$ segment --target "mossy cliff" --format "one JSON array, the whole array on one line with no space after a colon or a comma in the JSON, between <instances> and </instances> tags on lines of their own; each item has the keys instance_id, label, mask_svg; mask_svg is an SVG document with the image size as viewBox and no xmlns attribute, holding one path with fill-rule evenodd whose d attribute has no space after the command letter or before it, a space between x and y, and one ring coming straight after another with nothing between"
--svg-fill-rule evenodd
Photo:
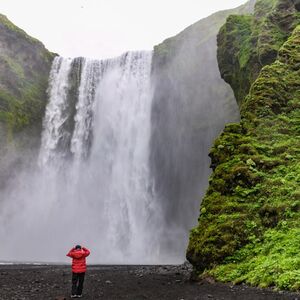
<instances>
[{"instance_id":1,"label":"mossy cliff","mask_svg":"<svg viewBox=\"0 0 300 300\"><path fill-rule=\"evenodd\" d=\"M22 30L9 21L5 16L0 14L0 171L0 189L13 174L12 170L18 170L20 166L24 161L25 154L28 150L34 157L34 148L38 148L42 126L42 120L47 100L46 89L47 91L49 73L51 68L52 61L55 55L51 53L37 40L29 36Z\"/></svg>"},{"instance_id":2,"label":"mossy cliff","mask_svg":"<svg viewBox=\"0 0 300 300\"><path fill-rule=\"evenodd\" d=\"M223 132L215 142L210 154L213 172L210 178L210 184L202 203L198 226L191 231L187 257L193 263L196 274L210 275L221 281L242 282L263 287L272 286L282 289L300 290L300 259L299 254L300 232L300 86L300 26L296 25L299 16L292 1L261 1L257 3L254 17L230 17L220 33L219 40L219 59L221 72L231 85L236 95L240 97L241 122L227 125ZM232 37L241 37L242 41L233 48L225 41ZM228 30L234 20L242 20L247 24ZM274 24L284 24L282 33L274 36ZM280 9L282 5L286 8L281 12L286 15L287 23L282 22ZM257 39L253 42L253 26L255 26ZM272 26L266 20L271 16ZM264 20L259 20L257 16L262 16ZM250 41L245 37L250 35ZM263 36L263 41L257 42Z\"/></svg>"},{"instance_id":3,"label":"mossy cliff","mask_svg":"<svg viewBox=\"0 0 300 300\"><path fill-rule=\"evenodd\" d=\"M164 221L175 230L171 231L175 234L166 234L166 245L172 245L173 253L177 252L180 256L187 244L177 242L181 240L188 241L188 230L195 225L198 213L199 199L207 188L208 177L210 173L208 153L214 139L224 127L225 123L239 120L239 113L231 87L221 79L216 56L217 46L216 39L219 29L225 22L227 17L233 13L249 13L253 11L254 3L251 1L236 9L218 12L193 24L177 35L166 40L154 48L152 67L152 82L154 89L151 117L152 121L150 147L151 151L150 162L151 172L155 180L156 195L160 198L163 207Z\"/></svg>"},{"instance_id":4,"label":"mossy cliff","mask_svg":"<svg viewBox=\"0 0 300 300\"><path fill-rule=\"evenodd\" d=\"M1 130L0 137L0 148L13 141L15 134L32 125L40 128L47 98L46 93L49 73L54 55L44 48L42 43L28 35L22 30L9 21L5 16L0 14L0 126Z\"/></svg>"},{"instance_id":5,"label":"mossy cliff","mask_svg":"<svg viewBox=\"0 0 300 300\"><path fill-rule=\"evenodd\" d=\"M256 3L254 15L233 15L228 18L226 24L222 27L218 36L218 59L222 78L232 86L236 98L239 104L240 104L249 91L251 85L258 76L262 67L275 61L279 49L288 37L300 20L300 16L293 2L288 0L260 0Z\"/></svg>"}]
</instances>

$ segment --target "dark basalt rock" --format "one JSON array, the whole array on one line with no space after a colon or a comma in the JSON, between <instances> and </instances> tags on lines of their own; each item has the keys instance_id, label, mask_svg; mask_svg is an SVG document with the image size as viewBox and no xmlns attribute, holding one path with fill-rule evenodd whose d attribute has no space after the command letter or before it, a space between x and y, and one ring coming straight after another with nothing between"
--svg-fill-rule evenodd
<instances>
[{"instance_id":1,"label":"dark basalt rock","mask_svg":"<svg viewBox=\"0 0 300 300\"><path fill-rule=\"evenodd\" d=\"M294 2L295 7L299 12L300 10L300 0L292 0L293 4Z\"/></svg>"}]
</instances>

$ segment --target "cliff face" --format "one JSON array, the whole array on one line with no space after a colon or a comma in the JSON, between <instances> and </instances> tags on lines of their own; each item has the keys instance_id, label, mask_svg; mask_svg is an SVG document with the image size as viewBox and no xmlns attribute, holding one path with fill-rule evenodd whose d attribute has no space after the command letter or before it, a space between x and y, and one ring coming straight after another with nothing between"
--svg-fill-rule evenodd
<instances>
[{"instance_id":1,"label":"cliff face","mask_svg":"<svg viewBox=\"0 0 300 300\"><path fill-rule=\"evenodd\" d=\"M150 165L155 181L156 191L164 206L164 219L177 235L182 234L187 241L186 233L195 223L200 200L207 186L207 180L210 172L208 154L213 140L223 128L226 122L239 120L239 115L235 99L230 88L220 77L216 56L216 37L220 28L225 22L227 16L233 13L250 13L253 8L253 1L237 9L219 12L192 25L176 36L165 41L154 49L152 78L153 76L154 96L152 110L152 116L151 161ZM171 237L170 233L166 233L166 243L174 243L173 249L182 253L185 245L180 244L181 249L174 249L183 238L178 236ZM181 228L179 234L177 228Z\"/></svg>"},{"instance_id":2,"label":"cliff face","mask_svg":"<svg viewBox=\"0 0 300 300\"><path fill-rule=\"evenodd\" d=\"M18 160L17 156L11 154L20 146L25 152L26 148L30 148L38 142L47 98L46 93L49 73L54 55L45 49L45 47L40 42L29 36L22 30L14 25L4 16L0 14L0 154L1 184L8 175L5 171L9 166ZM10 153L9 157L4 155Z\"/></svg>"},{"instance_id":3,"label":"cliff face","mask_svg":"<svg viewBox=\"0 0 300 300\"><path fill-rule=\"evenodd\" d=\"M21 130L25 126L27 126L41 120L45 103L49 71L51 67L52 60L54 56L49 52L45 48L40 42L30 37L23 31L14 25L4 16L0 14L0 74L2 75L0 79L0 121L6 124L10 133Z\"/></svg>"},{"instance_id":4,"label":"cliff face","mask_svg":"<svg viewBox=\"0 0 300 300\"><path fill-rule=\"evenodd\" d=\"M218 60L222 78L231 85L239 105L248 93L251 85L258 76L262 67L275 61L278 51L300 20L300 16L293 2L284 0L279 1L275 0L259 0L256 4L256 8L254 14L250 16L233 15L228 18L225 25L222 27L218 36Z\"/></svg>"},{"instance_id":5,"label":"cliff face","mask_svg":"<svg viewBox=\"0 0 300 300\"><path fill-rule=\"evenodd\" d=\"M282 289L299 289L300 285L298 248L300 240L300 192L299 188L300 136L300 37L299 14L296 10L293 1L257 1L254 17L229 17L227 22L220 32L218 57L220 68L224 78L230 83L239 100L241 113L241 122L228 125L215 143L210 154L212 161L213 173L210 179L210 185L202 203L198 226L191 231L187 256L199 273L204 271L222 281L245 282L263 287L276 286ZM257 39L253 40L255 31Z\"/></svg>"}]
</instances>

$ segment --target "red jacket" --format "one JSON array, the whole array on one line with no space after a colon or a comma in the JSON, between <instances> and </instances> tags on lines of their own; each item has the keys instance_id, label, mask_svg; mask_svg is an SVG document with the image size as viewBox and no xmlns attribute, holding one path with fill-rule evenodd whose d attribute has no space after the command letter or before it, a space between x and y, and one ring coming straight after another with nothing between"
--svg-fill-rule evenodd
<instances>
[{"instance_id":1,"label":"red jacket","mask_svg":"<svg viewBox=\"0 0 300 300\"><path fill-rule=\"evenodd\" d=\"M90 255L90 251L87 249L83 247L80 249L78 249L72 248L67 255L68 256L72 258L72 272L75 273L82 273L86 272L86 257Z\"/></svg>"}]
</instances>

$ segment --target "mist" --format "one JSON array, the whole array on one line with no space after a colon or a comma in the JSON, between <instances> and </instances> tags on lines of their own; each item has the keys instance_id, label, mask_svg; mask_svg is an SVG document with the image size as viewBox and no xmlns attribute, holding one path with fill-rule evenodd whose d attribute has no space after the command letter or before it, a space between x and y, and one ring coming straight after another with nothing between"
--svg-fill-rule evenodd
<instances>
[{"instance_id":1,"label":"mist","mask_svg":"<svg viewBox=\"0 0 300 300\"><path fill-rule=\"evenodd\" d=\"M150 176L148 163L149 151L151 96L150 76L152 52L133 52L112 60L102 61L56 58L53 64L49 82L49 101L45 114L41 146L37 163L21 172L5 190L1 211L3 215L1 227L1 238L3 242L2 257L5 261L28 261L61 262L65 261L63 253L70 247L76 244L88 245L94 253L90 260L95 263L109 264L167 263L178 262L178 257L174 258L166 254L168 249L162 249L160 229L164 227L160 212L160 208L153 194L153 181ZM16 245L23 245L22 250Z\"/></svg>"},{"instance_id":2,"label":"mist","mask_svg":"<svg viewBox=\"0 0 300 300\"><path fill-rule=\"evenodd\" d=\"M189 232L197 222L201 200L208 185L210 171L209 148L226 123L239 120L238 108L231 89L220 77L216 56L216 33L231 11L227 11L193 25L174 38L167 40L152 51L128 52L117 58L105 60L55 57L49 79L48 100L43 123L43 131L23 132L16 140L13 150L6 150L1 167L2 179L0 209L0 237L3 242L1 260L16 262L67 262L65 255L69 248L77 244L85 245L93 251L89 262L104 264L178 264L184 262Z\"/></svg>"}]
</instances>

